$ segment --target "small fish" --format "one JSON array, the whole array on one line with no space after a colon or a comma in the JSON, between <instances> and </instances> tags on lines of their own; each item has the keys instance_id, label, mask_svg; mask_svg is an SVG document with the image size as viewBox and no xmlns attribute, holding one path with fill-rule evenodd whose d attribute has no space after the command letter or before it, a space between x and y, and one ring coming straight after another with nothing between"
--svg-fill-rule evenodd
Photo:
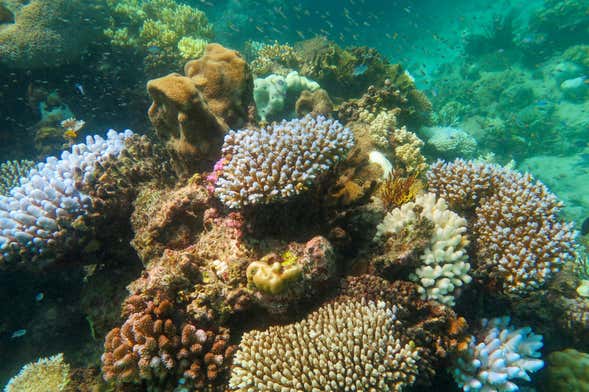
<instances>
[{"instance_id":1,"label":"small fish","mask_svg":"<svg viewBox=\"0 0 589 392\"><path fill-rule=\"evenodd\" d=\"M45 293L41 292L37 294L36 293L35 300L38 302L42 301L44 298L44 294Z\"/></svg>"},{"instance_id":2,"label":"small fish","mask_svg":"<svg viewBox=\"0 0 589 392\"><path fill-rule=\"evenodd\" d=\"M542 107L548 105L549 102L547 100L543 99L540 100L536 102L536 106L538 106Z\"/></svg>"},{"instance_id":3,"label":"small fish","mask_svg":"<svg viewBox=\"0 0 589 392\"><path fill-rule=\"evenodd\" d=\"M162 49L155 45L152 46L150 46L147 50L149 53L154 55L160 53Z\"/></svg>"},{"instance_id":4,"label":"small fish","mask_svg":"<svg viewBox=\"0 0 589 392\"><path fill-rule=\"evenodd\" d=\"M364 74L368 69L368 66L364 64L362 64L357 66L356 66L353 71L353 76L360 76Z\"/></svg>"},{"instance_id":5,"label":"small fish","mask_svg":"<svg viewBox=\"0 0 589 392\"><path fill-rule=\"evenodd\" d=\"M84 96L85 94L84 87L79 83L75 83L74 88L75 86L76 91L77 91L82 95Z\"/></svg>"},{"instance_id":6,"label":"small fish","mask_svg":"<svg viewBox=\"0 0 589 392\"><path fill-rule=\"evenodd\" d=\"M18 338L22 337L22 336L26 335L27 331L26 329L20 329L18 330L13 332L11 336L11 339Z\"/></svg>"}]
</instances>

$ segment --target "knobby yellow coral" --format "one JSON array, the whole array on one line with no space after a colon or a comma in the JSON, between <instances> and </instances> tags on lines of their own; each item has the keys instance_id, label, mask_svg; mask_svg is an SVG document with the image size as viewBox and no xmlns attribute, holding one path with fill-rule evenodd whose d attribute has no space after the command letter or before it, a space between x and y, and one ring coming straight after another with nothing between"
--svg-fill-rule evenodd
<instances>
[{"instance_id":1,"label":"knobby yellow coral","mask_svg":"<svg viewBox=\"0 0 589 392\"><path fill-rule=\"evenodd\" d=\"M284 292L292 282L296 281L302 277L302 269L289 255L281 261L277 260L275 255L270 255L263 258L259 261L255 261L249 264L246 273L248 281L261 291L271 294L278 294Z\"/></svg>"}]
</instances>

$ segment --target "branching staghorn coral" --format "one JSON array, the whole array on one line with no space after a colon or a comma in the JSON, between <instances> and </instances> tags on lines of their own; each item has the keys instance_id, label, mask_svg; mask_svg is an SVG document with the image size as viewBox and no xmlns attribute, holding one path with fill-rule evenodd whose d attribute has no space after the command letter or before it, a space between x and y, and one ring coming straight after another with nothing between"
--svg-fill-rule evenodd
<instances>
[{"instance_id":1,"label":"branching staghorn coral","mask_svg":"<svg viewBox=\"0 0 589 392\"><path fill-rule=\"evenodd\" d=\"M59 159L51 156L31 170L26 177L21 178L21 185L13 188L8 196L0 196L0 264L18 261L23 257L35 261L51 258L51 250L66 239L69 228L75 224L76 219L86 214L91 205L91 198L79 190L81 186L94 180L95 164L103 162L109 158L118 156L125 148L125 139L133 134L130 130L120 133L110 130L107 135L106 139L99 136L87 137L85 144L73 145L71 152L65 150Z\"/></svg>"},{"instance_id":2,"label":"branching staghorn coral","mask_svg":"<svg viewBox=\"0 0 589 392\"><path fill-rule=\"evenodd\" d=\"M533 373L542 368L544 364L540 357L540 350L542 346L542 336L534 334L529 327L515 329L509 325L510 317L502 317L489 320L482 320L482 328L478 338L472 338L468 349L456 359L453 375L457 383L465 392L474 391L516 391L520 389L512 380L519 379L530 381L529 373Z\"/></svg>"},{"instance_id":3,"label":"branching staghorn coral","mask_svg":"<svg viewBox=\"0 0 589 392\"><path fill-rule=\"evenodd\" d=\"M528 174L524 174L496 165L458 159L450 163L439 161L433 164L427 174L430 190L446 200L451 208L472 216L473 237L475 241L476 257L475 274L484 281L497 284L505 294L525 295L542 286L564 263L576 260L575 241L576 234L570 224L564 223L558 216L562 203L540 182L535 180Z\"/></svg>"},{"instance_id":4,"label":"branching staghorn coral","mask_svg":"<svg viewBox=\"0 0 589 392\"><path fill-rule=\"evenodd\" d=\"M342 159L353 145L354 141L352 132L336 121L320 117L314 118L309 115L301 119L297 119L273 124L259 130L246 129L238 131L230 131L225 137L225 141L222 151L223 159L221 171L216 183L215 194L229 208L239 208L249 205L264 204L287 199L303 192L314 184L318 177L332 169Z\"/></svg>"},{"instance_id":5,"label":"branching staghorn coral","mask_svg":"<svg viewBox=\"0 0 589 392\"><path fill-rule=\"evenodd\" d=\"M18 374L9 380L8 384L4 387L4 392L36 392L43 391L60 392L65 391L69 383L70 366L65 361L61 353L48 358L42 358L32 363L27 364L20 370Z\"/></svg>"},{"instance_id":6,"label":"branching staghorn coral","mask_svg":"<svg viewBox=\"0 0 589 392\"><path fill-rule=\"evenodd\" d=\"M433 223L433 228L429 242L420 258L420 264L410 276L411 280L419 284L421 296L425 299L432 299L453 307L458 289L472 280L469 274L470 267L466 250L469 242L466 236L466 220L448 209L444 199L436 199L434 194L428 193L416 196L415 202L407 203L387 214L382 222L377 228L376 241L386 241L387 237L393 236L401 231L408 225L415 224L418 220L423 218Z\"/></svg>"},{"instance_id":7,"label":"branching staghorn coral","mask_svg":"<svg viewBox=\"0 0 589 392\"><path fill-rule=\"evenodd\" d=\"M246 392L280 390L284 392L309 391L377 390L382 391L401 391L416 380L419 359L419 351L412 342L403 343L397 330L396 307L390 307L383 301L366 303L352 300L344 300L321 307L299 323L283 326L273 326L265 331L251 331L243 335L238 351L235 355L230 382L230 390Z\"/></svg>"},{"instance_id":8,"label":"branching staghorn coral","mask_svg":"<svg viewBox=\"0 0 589 392\"><path fill-rule=\"evenodd\" d=\"M30 170L35 166L35 162L27 160L22 160L18 161L7 161L0 164L0 195L8 195L11 189L20 184L20 180L22 177L26 177Z\"/></svg>"}]
</instances>

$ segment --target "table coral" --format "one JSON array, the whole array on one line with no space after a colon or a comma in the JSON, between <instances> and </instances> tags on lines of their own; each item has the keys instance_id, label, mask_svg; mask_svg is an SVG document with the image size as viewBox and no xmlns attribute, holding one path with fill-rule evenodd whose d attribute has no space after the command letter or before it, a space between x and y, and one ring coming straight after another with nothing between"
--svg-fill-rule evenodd
<instances>
[{"instance_id":1,"label":"table coral","mask_svg":"<svg viewBox=\"0 0 589 392\"><path fill-rule=\"evenodd\" d=\"M229 385L232 390L247 392L279 389L283 391L316 390L330 391L375 389L381 391L399 391L414 383L417 376L417 363L419 359L419 351L412 343L402 342L402 332L396 329L396 307L388 307L384 302L358 302L349 300L323 306L302 321L284 326L274 326L265 331L251 331L244 334L235 357Z\"/></svg>"},{"instance_id":2,"label":"table coral","mask_svg":"<svg viewBox=\"0 0 589 392\"><path fill-rule=\"evenodd\" d=\"M420 285L420 291L424 299L432 299L451 306L455 304L455 298L459 289L470 282L471 278L469 274L470 266L468 262L467 248L469 241L466 236L466 220L448 209L444 199L436 199L434 194L429 193L416 196L415 202L407 203L387 214L382 222L377 228L376 241L385 241L388 237L393 236L403 230L406 226L415 224L420 218L424 218L433 224L431 235L428 242L419 258L419 262L414 271L409 278Z\"/></svg>"},{"instance_id":3,"label":"table coral","mask_svg":"<svg viewBox=\"0 0 589 392\"><path fill-rule=\"evenodd\" d=\"M446 200L450 207L464 212L466 216L472 216L471 223L477 256L473 259L475 275L491 286L495 283L503 293L516 295L526 295L542 286L565 263L574 261L576 257L575 233L571 224L563 223L558 214L563 204L540 182L535 180L528 174L523 174L497 165L459 160L449 163L439 161L433 164L427 174L430 190Z\"/></svg>"},{"instance_id":4,"label":"table coral","mask_svg":"<svg viewBox=\"0 0 589 392\"><path fill-rule=\"evenodd\" d=\"M228 132L222 151L224 161L221 173L216 183L215 194L229 208L239 208L250 205L263 204L285 200L301 193L313 185L320 176L330 171L343 158L354 143L352 132L336 121L319 117L306 116L305 118L276 123L260 130L248 129Z\"/></svg>"}]
</instances>

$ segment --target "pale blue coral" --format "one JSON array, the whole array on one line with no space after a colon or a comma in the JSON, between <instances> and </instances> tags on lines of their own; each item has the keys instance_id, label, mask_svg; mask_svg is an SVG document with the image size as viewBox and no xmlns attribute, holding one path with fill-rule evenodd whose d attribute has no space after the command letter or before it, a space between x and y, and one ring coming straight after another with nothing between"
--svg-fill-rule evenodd
<instances>
[{"instance_id":1,"label":"pale blue coral","mask_svg":"<svg viewBox=\"0 0 589 392\"><path fill-rule=\"evenodd\" d=\"M229 132L226 136L222 151L224 159L223 168L216 182L215 194L229 208L238 208L248 205L262 204L286 199L299 194L313 184L320 175L329 171L338 162L343 159L354 143L353 133L338 122L321 116L315 118L309 115L303 118L273 124L261 129L247 129Z\"/></svg>"},{"instance_id":2,"label":"pale blue coral","mask_svg":"<svg viewBox=\"0 0 589 392\"><path fill-rule=\"evenodd\" d=\"M491 392L518 391L519 387L514 380L531 380L529 374L540 370L545 363L541 360L542 336L533 333L530 327L515 329L510 325L510 318L506 316L489 320L483 319L482 324L482 329L479 335L480 339L472 338L468 349L457 359L453 374L455 380L464 392L475 391Z\"/></svg>"},{"instance_id":3,"label":"pale blue coral","mask_svg":"<svg viewBox=\"0 0 589 392\"><path fill-rule=\"evenodd\" d=\"M0 197L0 261L4 262L17 260L23 256L32 260L43 259L44 254L62 237L72 221L86 213L91 205L90 197L79 190L76 183L87 184L93 179L95 163L103 162L110 157L118 157L125 145L125 139L134 134L130 130L120 133L110 129L106 138L97 135L86 137L86 143L74 145L71 151L63 151L61 159L50 157L32 169L26 177L21 178L21 185L11 189L9 195Z\"/></svg>"}]
</instances>

